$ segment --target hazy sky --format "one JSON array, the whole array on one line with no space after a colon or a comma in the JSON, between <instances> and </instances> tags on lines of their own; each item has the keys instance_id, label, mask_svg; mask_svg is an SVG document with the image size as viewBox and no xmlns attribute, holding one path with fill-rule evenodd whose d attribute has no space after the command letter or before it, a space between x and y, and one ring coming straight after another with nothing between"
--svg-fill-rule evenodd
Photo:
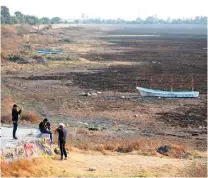
<instances>
[{"instance_id":1,"label":"hazy sky","mask_svg":"<svg viewBox=\"0 0 208 178\"><path fill-rule=\"evenodd\" d=\"M31 15L35 15L39 17L45 16L50 17L58 16L65 19L76 18L81 17L81 13L85 13L90 17L113 18L113 19L117 18L130 19L132 20L139 16L142 18L145 18L150 15L156 15L163 18L171 17L171 18L200 16L202 15L207 16L207 8L208 6L206 2L208 0L1 0L0 4L7 6L10 10L11 15L16 11L20 11L25 14Z\"/></svg>"}]
</instances>

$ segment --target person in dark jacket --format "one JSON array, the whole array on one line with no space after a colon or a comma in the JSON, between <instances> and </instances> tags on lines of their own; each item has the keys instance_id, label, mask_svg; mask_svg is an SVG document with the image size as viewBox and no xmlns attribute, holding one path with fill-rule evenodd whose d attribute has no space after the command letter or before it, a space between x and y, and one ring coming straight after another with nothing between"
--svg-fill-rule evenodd
<instances>
[{"instance_id":1,"label":"person in dark jacket","mask_svg":"<svg viewBox=\"0 0 208 178\"><path fill-rule=\"evenodd\" d=\"M40 132L45 134L49 134L50 135L50 139L52 143L52 132L50 130L50 123L49 123L47 118L45 118L41 123L40 121L39 128Z\"/></svg>"},{"instance_id":2,"label":"person in dark jacket","mask_svg":"<svg viewBox=\"0 0 208 178\"><path fill-rule=\"evenodd\" d=\"M16 133L18 125L18 115L20 115L22 111L21 107L19 111L17 111L17 107L19 107L15 104L14 103L12 110L12 114L13 128L13 139L19 139L16 137Z\"/></svg>"},{"instance_id":3,"label":"person in dark jacket","mask_svg":"<svg viewBox=\"0 0 208 178\"><path fill-rule=\"evenodd\" d=\"M46 123L46 128L49 130L51 130L50 126L50 122L48 120Z\"/></svg>"},{"instance_id":4,"label":"person in dark jacket","mask_svg":"<svg viewBox=\"0 0 208 178\"><path fill-rule=\"evenodd\" d=\"M67 130L64 128L64 124L62 123L60 123L59 126L55 131L56 132L58 132L58 139L61 155L61 160L63 160L63 154L65 157L66 160L67 158L67 153L65 147L67 134Z\"/></svg>"}]
</instances>

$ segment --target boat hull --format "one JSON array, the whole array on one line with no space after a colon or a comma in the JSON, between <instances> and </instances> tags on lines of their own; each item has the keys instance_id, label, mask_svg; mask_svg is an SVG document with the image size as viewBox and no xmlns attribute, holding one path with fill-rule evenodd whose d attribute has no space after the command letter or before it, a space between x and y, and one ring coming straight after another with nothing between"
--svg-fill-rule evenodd
<instances>
[{"instance_id":1,"label":"boat hull","mask_svg":"<svg viewBox=\"0 0 208 178\"><path fill-rule=\"evenodd\" d=\"M199 92L197 91L167 91L157 90L149 89L141 87L136 87L139 92L141 95L142 96L149 97L147 96L152 97L156 97L173 98L197 98L199 96Z\"/></svg>"},{"instance_id":2,"label":"boat hull","mask_svg":"<svg viewBox=\"0 0 208 178\"><path fill-rule=\"evenodd\" d=\"M37 49L37 52L40 53L49 54L53 54L62 53L62 50L47 50Z\"/></svg>"}]
</instances>

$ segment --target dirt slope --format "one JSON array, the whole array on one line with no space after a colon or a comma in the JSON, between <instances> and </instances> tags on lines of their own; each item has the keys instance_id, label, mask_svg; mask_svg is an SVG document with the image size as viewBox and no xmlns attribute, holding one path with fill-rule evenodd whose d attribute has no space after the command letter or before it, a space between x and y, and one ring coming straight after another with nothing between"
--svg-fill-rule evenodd
<instances>
[{"instance_id":1,"label":"dirt slope","mask_svg":"<svg viewBox=\"0 0 208 178\"><path fill-rule=\"evenodd\" d=\"M16 172L15 169L7 169L2 169L3 174L2 176L38 176L39 177L44 176L51 176L55 177L62 176L60 177L79 176L105 176L107 177L112 176L116 177L127 176L141 176L148 177L157 176L161 177L176 176L185 176L190 173L191 165L193 164L193 161L189 160L163 158L146 156L136 155L112 154L108 155L104 155L99 153L95 153L91 152L85 153L72 152L67 160L61 161L56 159L52 160L48 158L49 159L40 158L33 161L34 163L30 169L20 169L20 165ZM96 171L88 171L89 167L96 168ZM5 171L7 171L7 175L4 175ZM195 172L197 169L195 166ZM26 165L29 166L29 164Z\"/></svg>"}]
</instances>

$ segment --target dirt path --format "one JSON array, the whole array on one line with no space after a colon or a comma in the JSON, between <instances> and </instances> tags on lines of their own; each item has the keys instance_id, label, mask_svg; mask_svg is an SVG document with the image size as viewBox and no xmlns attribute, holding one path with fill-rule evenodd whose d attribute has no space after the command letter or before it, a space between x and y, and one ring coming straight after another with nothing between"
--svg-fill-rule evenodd
<instances>
[{"instance_id":1,"label":"dirt path","mask_svg":"<svg viewBox=\"0 0 208 178\"><path fill-rule=\"evenodd\" d=\"M20 169L21 166L19 166L18 170L13 169L9 175L10 176L28 176L41 177L52 176L56 177L83 176L105 176L107 177L112 176L116 177L127 176L140 176L149 177L156 176L163 177L184 176L186 173L186 169L192 162L191 160L175 159L164 158L145 156L129 154L128 155L120 154L116 153L108 155L104 155L99 153L89 152L86 153L72 152L67 160L61 161L56 159L52 160L48 158L39 158L34 161L35 165L33 165L30 170L25 168ZM88 171L89 167L96 168L96 171Z\"/></svg>"}]
</instances>

